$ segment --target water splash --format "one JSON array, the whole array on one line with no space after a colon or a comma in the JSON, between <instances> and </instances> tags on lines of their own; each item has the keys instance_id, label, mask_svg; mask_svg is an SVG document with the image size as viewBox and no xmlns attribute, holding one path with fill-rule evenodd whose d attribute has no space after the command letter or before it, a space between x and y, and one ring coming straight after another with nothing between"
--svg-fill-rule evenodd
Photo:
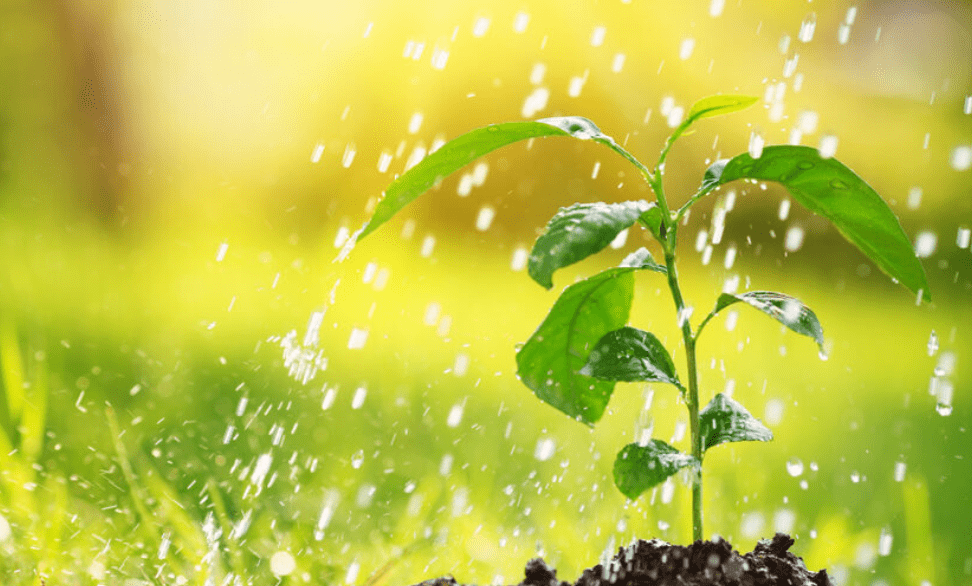
<instances>
[{"instance_id":1,"label":"water splash","mask_svg":"<svg viewBox=\"0 0 972 586\"><path fill-rule=\"evenodd\" d=\"M320 371L327 370L328 360L323 353L323 349L318 348L319 342L319 330L323 322L325 310L312 313L309 319L306 332L302 343L298 339L296 330L292 330L282 337L278 336L269 337L268 341L277 343L281 349L285 366L290 376L302 384L308 384Z\"/></svg>"}]
</instances>

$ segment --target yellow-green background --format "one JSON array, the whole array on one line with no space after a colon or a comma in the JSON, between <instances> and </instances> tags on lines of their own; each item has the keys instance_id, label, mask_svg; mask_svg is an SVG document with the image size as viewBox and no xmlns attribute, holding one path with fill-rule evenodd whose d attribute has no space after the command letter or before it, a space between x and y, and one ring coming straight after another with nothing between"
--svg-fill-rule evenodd
<instances>
[{"instance_id":1,"label":"yellow-green background","mask_svg":"<svg viewBox=\"0 0 972 586\"><path fill-rule=\"evenodd\" d=\"M449 572L470 583L518 582L523 563L541 550L567 580L631 537L689 539L688 490L678 482L671 503L625 502L609 478L614 454L650 416L657 437L668 440L686 412L671 389L658 386L649 412L640 385L618 386L609 413L592 432L541 403L514 379L514 345L527 339L556 297L511 268L514 249L530 245L549 215L570 202L648 197L634 170L596 144L550 139L491 153L487 181L462 199L454 176L366 241L342 264L332 264L338 231L356 228L414 148L491 122L521 119L535 64L544 63L549 102L537 116L585 115L650 163L670 130L659 108L666 97L683 107L718 92L760 95L759 107L704 123L675 147L665 176L672 201L679 203L693 191L708 161L744 151L754 127L771 143L786 143L801 111L817 112L818 128L801 141L816 147L825 133L839 137L837 157L870 182L893 207L911 238L924 229L938 234L937 251L925 261L935 303L918 307L834 231L796 205L785 222L776 218L782 190L742 184L723 239L706 267L692 246L718 195L698 205L682 233L680 269L689 303L704 313L731 274L747 288L786 291L816 309L832 351L824 363L809 342L744 309L732 333L715 321L700 346L704 400L734 383L735 397L761 418L772 400L785 405L774 443L720 447L706 460L706 532L728 537L742 551L773 532L775 517L793 513L796 547L812 569L829 567L838 584L972 584L970 347L972 252L956 247L957 230L972 227L971 174L949 165L953 148L972 144L972 117L962 110L972 90L972 8L968 2L728 1L715 18L707 1L497 2L60 2L7 0L0 4L0 359L4 395L0 412L0 573L4 584L175 584L236 575L246 584L276 584L268 562L276 551L289 551L298 567L279 583L344 584L349 565L360 568L353 584L406 584ZM303 332L311 312L326 309L320 344L329 366L305 386L288 377L275 336ZM668 341L681 365L671 301L657 276L640 275L632 321ZM953 413L942 418L927 390L938 359L925 351L932 330L955 359ZM632 232L625 247L557 274L556 289L609 264L648 240ZM245 472L268 453L275 481L256 495ZM795 223L808 233L802 249L784 255L783 234ZM767 88L785 85L781 120L770 119ZM335 513L320 541L313 534L323 506L336 496ZM370 262L391 275L384 290L362 281ZM452 322L447 334L424 322L431 302ZM479 233L474 220L484 204L497 209L491 229ZM537 462L534 448L543 437L557 442L553 458ZM818 21L810 43L796 37L811 11ZM882 528L893 533L891 556L876 555ZM858 10L845 45L837 34L852 5ZM388 172L378 172L379 153L401 147ZM347 349L353 327L369 331L364 348ZM740 253L731 271L722 267L725 249L734 242ZM463 377L451 371L460 352L471 362ZM791 457L806 465L799 479L785 471ZM924 190L917 210L906 206L909 189ZM567 95L572 77L587 78L578 97ZM446 423L456 404L466 406L457 428ZM361 486L375 490L368 507L356 504ZM430 258L419 254L426 234L437 242ZM321 410L326 388L338 389L334 406ZM351 409L356 388L368 389L363 407ZM419 59L403 56L409 43L424 45ZM784 78L784 63L798 55L796 75ZM696 42L688 60L678 54L686 37ZM438 474L446 454L455 458L449 476ZM435 51L448 51L444 68L432 67ZM414 236L401 238L404 218L414 220ZM895 462L907 463L904 481L894 481ZM416 111L424 117L417 134L407 128ZM519 12L530 19L523 33L513 30ZM604 26L604 44L592 46L592 33ZM341 163L350 143L356 155L348 168ZM470 507L453 516L457 493ZM478 19L489 19L484 35L473 35ZM611 71L617 53L626 55L621 72ZM238 435L224 446L227 425Z\"/></svg>"}]
</instances>

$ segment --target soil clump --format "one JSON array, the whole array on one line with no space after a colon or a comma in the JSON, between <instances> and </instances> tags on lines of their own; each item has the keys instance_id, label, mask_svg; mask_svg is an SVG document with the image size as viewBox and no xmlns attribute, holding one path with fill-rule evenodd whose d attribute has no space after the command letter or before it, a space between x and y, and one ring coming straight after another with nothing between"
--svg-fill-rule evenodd
<instances>
[{"instance_id":1,"label":"soil clump","mask_svg":"<svg viewBox=\"0 0 972 586\"><path fill-rule=\"evenodd\" d=\"M609 562L586 569L574 585L557 579L556 571L540 558L530 559L524 568L524 580L517 586L833 586L826 571L812 572L807 569L802 559L788 551L795 541L786 534L778 533L771 539L761 540L752 552L740 556L726 540L710 541L698 541L688 546L673 545L656 539L648 541L641 540L620 550ZM417 586L462 586L451 576L423 582Z\"/></svg>"}]
</instances>

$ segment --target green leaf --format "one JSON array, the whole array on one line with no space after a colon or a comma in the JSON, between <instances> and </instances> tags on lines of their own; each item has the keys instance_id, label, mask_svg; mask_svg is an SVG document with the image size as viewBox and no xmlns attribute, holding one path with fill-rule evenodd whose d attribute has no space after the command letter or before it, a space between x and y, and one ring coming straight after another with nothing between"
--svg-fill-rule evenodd
<instances>
[{"instance_id":1,"label":"green leaf","mask_svg":"<svg viewBox=\"0 0 972 586\"><path fill-rule=\"evenodd\" d=\"M707 192L720 185L739 179L752 179L778 182L784 185L797 201L815 213L827 218L845 238L856 246L888 275L928 301L931 299L926 275L913 249L912 245L893 212L881 198L866 182L837 160L821 157L816 149L804 146L777 145L764 148L760 157L755 160L747 153L713 164L706 172L701 191Z\"/></svg>"},{"instance_id":2,"label":"green leaf","mask_svg":"<svg viewBox=\"0 0 972 586\"><path fill-rule=\"evenodd\" d=\"M742 405L720 392L714 399L700 411L700 430L702 438L703 451L722 443L749 441L770 441L774 438L772 432L765 426L751 415Z\"/></svg>"},{"instance_id":3,"label":"green leaf","mask_svg":"<svg viewBox=\"0 0 972 586\"><path fill-rule=\"evenodd\" d=\"M662 382L681 387L674 364L668 352L659 340L651 333L631 327L624 327L607 333L599 340L592 350L585 366L581 369L581 373L602 380L630 382Z\"/></svg>"},{"instance_id":4,"label":"green leaf","mask_svg":"<svg viewBox=\"0 0 972 586\"><path fill-rule=\"evenodd\" d=\"M575 263L607 247L620 232L628 228L637 221L640 215L650 207L649 202L641 200L612 204L600 203L578 203L559 210L548 223L545 233L538 238L529 257L528 274L539 284L549 290L553 285L552 275L558 269Z\"/></svg>"},{"instance_id":5,"label":"green leaf","mask_svg":"<svg viewBox=\"0 0 972 586\"><path fill-rule=\"evenodd\" d=\"M581 117L561 117L540 120L494 124L468 132L448 142L392 182L379 202L371 219L351 241L360 240L386 222L407 205L447 176L460 169L477 158L506 145L531 138L554 136L567 136L583 140L592 139L617 150L615 141L601 132L593 122Z\"/></svg>"},{"instance_id":6,"label":"green leaf","mask_svg":"<svg viewBox=\"0 0 972 586\"><path fill-rule=\"evenodd\" d=\"M664 245L665 243L665 235L662 231L664 227L663 218L663 213L659 207L652 203L650 208L641 214L638 221L645 226L655 239Z\"/></svg>"},{"instance_id":7,"label":"green leaf","mask_svg":"<svg viewBox=\"0 0 972 586\"><path fill-rule=\"evenodd\" d=\"M717 95L699 99L691 108L686 118L690 123L703 118L719 116L747 109L760 100L756 97L741 95Z\"/></svg>"},{"instance_id":8,"label":"green leaf","mask_svg":"<svg viewBox=\"0 0 972 586\"><path fill-rule=\"evenodd\" d=\"M634 443L628 444L617 455L613 471L615 483L619 490L630 499L634 500L647 490L659 484L682 468L699 465L699 461L690 455L682 453L663 441L652 439L645 446Z\"/></svg>"},{"instance_id":9,"label":"green leaf","mask_svg":"<svg viewBox=\"0 0 972 586\"><path fill-rule=\"evenodd\" d=\"M562 293L542 323L516 355L517 373L524 384L535 392L538 398L585 424L592 425L601 418L614 388L614 382L598 380L579 373L595 343L605 334L622 326L627 322L633 296L633 267L616 267L569 286Z\"/></svg>"},{"instance_id":10,"label":"green leaf","mask_svg":"<svg viewBox=\"0 0 972 586\"><path fill-rule=\"evenodd\" d=\"M737 302L743 302L772 317L793 331L800 334L813 338L822 352L823 348L823 331L818 319L813 311L797 299L780 293L764 291L753 291L737 295L725 293L718 298L713 314Z\"/></svg>"},{"instance_id":11,"label":"green leaf","mask_svg":"<svg viewBox=\"0 0 972 586\"><path fill-rule=\"evenodd\" d=\"M626 256L619 266L650 270L664 274L667 274L667 267L656 262L652 258L650 252L647 248L642 247Z\"/></svg>"}]
</instances>

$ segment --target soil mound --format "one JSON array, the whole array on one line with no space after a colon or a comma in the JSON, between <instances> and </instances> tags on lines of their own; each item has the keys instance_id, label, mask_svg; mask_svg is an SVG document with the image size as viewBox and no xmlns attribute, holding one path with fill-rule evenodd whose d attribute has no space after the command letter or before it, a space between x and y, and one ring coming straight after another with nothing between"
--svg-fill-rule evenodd
<instances>
[{"instance_id":1,"label":"soil mound","mask_svg":"<svg viewBox=\"0 0 972 586\"><path fill-rule=\"evenodd\" d=\"M698 541L688 546L672 545L659 540L639 541L622 549L605 565L600 564L585 570L574 586L833 586L826 571L810 572L801 559L788 551L795 541L787 535L778 532L772 539L761 540L752 552L740 556L727 541ZM557 579L556 571L539 557L526 562L524 579L519 586L573 586L569 583ZM423 582L416 586L460 586L451 576Z\"/></svg>"}]
</instances>

